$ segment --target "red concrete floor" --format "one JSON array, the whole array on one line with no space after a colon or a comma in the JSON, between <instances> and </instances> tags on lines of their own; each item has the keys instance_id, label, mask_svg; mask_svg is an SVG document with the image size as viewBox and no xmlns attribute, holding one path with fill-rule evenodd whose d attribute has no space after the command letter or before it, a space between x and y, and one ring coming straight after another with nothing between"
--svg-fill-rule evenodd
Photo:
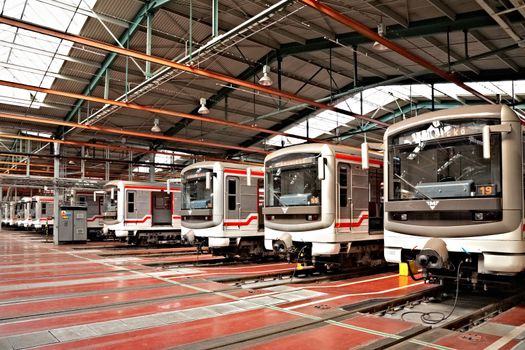
<instances>
[{"instance_id":1,"label":"red concrete floor","mask_svg":"<svg viewBox=\"0 0 525 350\"><path fill-rule=\"evenodd\" d=\"M293 270L293 265L281 262L216 266L189 264L197 259L195 255L169 255L170 251L180 254L183 249L162 247L160 256L149 256L155 249L112 249L121 243L105 242L57 246L43 242L40 235L0 230L0 349L165 349L178 347L190 349L225 348L290 349L349 349L395 338L419 326L399 320L386 320L375 316L351 314L342 310L342 306L373 298L394 297L433 287L390 273L319 284L292 284L256 290L244 289L214 281L217 277L254 276ZM483 346L502 340L504 336L492 334L524 325L525 312L518 307L511 316L502 315L494 319L497 330L472 330L478 334L485 334ZM451 332L431 339L444 348L466 341ZM198 257L203 265L212 255L202 255ZM502 345L508 347L516 344L515 338ZM178 261L185 266L175 266Z\"/></svg>"}]
</instances>

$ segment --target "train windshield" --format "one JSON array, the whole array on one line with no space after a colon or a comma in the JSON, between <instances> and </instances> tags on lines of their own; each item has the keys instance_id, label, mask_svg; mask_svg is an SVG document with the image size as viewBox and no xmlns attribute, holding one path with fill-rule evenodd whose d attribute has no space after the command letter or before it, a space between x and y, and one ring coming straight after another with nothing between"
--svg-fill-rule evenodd
<instances>
[{"instance_id":1,"label":"train windshield","mask_svg":"<svg viewBox=\"0 0 525 350\"><path fill-rule=\"evenodd\" d=\"M498 133L491 135L491 159L484 159L481 132L484 125L493 124L494 120L464 120L460 121L436 121L431 124L389 138L389 200L407 200L418 199L431 200L439 198L494 197L501 196L501 137Z\"/></svg>"},{"instance_id":2,"label":"train windshield","mask_svg":"<svg viewBox=\"0 0 525 350\"><path fill-rule=\"evenodd\" d=\"M112 188L107 188L105 189L104 200L104 217L107 219L116 219L117 217L118 199L118 188L116 187L110 187Z\"/></svg>"},{"instance_id":3,"label":"train windshield","mask_svg":"<svg viewBox=\"0 0 525 350\"><path fill-rule=\"evenodd\" d=\"M318 179L318 172L317 161L319 154L306 153L286 155L267 161L265 165L266 177L265 197L267 207L309 206L321 204L321 180Z\"/></svg>"},{"instance_id":4,"label":"train windshield","mask_svg":"<svg viewBox=\"0 0 525 350\"><path fill-rule=\"evenodd\" d=\"M200 168L195 170L191 170L185 173L182 177L182 209L186 210L195 209L209 209L213 208L213 172L209 169ZM206 173L209 173L209 189L206 188L207 177Z\"/></svg>"}]
</instances>

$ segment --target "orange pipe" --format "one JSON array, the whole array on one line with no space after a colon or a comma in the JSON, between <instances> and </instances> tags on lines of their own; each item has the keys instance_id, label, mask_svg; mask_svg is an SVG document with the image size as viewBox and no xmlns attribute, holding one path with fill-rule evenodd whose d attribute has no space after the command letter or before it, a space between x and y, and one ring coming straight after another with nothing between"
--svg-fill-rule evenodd
<instances>
[{"instance_id":1,"label":"orange pipe","mask_svg":"<svg viewBox=\"0 0 525 350\"><path fill-rule=\"evenodd\" d=\"M87 125L53 119L31 116L24 116L11 114L0 112L0 118L21 121L25 121L43 124L52 125L68 126L69 127L85 129L95 131L115 134L132 136L141 138L158 139L201 146L206 146L225 149L233 149L245 152L253 153L268 154L269 152L256 148L235 146L233 145L227 145L208 141L203 142L185 138L161 135L157 135L145 133L122 130L118 129L106 128L94 125Z\"/></svg>"},{"instance_id":2,"label":"orange pipe","mask_svg":"<svg viewBox=\"0 0 525 350\"><path fill-rule=\"evenodd\" d=\"M132 152L150 154L160 154L172 156L178 156L182 158L201 160L220 161L225 161L225 159L205 156L198 156L185 154L176 152L172 153L163 151L148 150L143 148L123 146L118 146L101 143L90 143L72 140L60 140L41 137L4 134L0 133L0 139L4 138L13 139L18 139L49 143L48 142L81 147L82 146L122 151L127 152ZM261 165L261 163L241 161L228 159L227 161L233 163L256 165ZM13 156L12 154L2 153L0 151L0 155L9 156ZM26 156L25 154L20 157Z\"/></svg>"},{"instance_id":3,"label":"orange pipe","mask_svg":"<svg viewBox=\"0 0 525 350\"><path fill-rule=\"evenodd\" d=\"M483 100L491 104L496 104L491 99L465 84L453 74L445 71L420 56L410 52L401 46L390 40L380 35L363 24L343 14L329 6L321 3L317 0L299 0L303 3L311 7L354 30L360 34L372 40L380 43L410 60L428 69L444 79L455 84L460 87Z\"/></svg>"},{"instance_id":4,"label":"orange pipe","mask_svg":"<svg viewBox=\"0 0 525 350\"><path fill-rule=\"evenodd\" d=\"M123 102L86 95L63 91L54 89L44 88L18 83L0 80L0 85L21 89L30 90L43 93L77 99L81 99L103 104L108 104L140 111L161 114L166 116L201 121L241 129L243 129L275 135L288 137L292 137L309 141L316 141L303 136L281 132L249 125L241 124L213 118L198 116L181 112L172 111L151 107L141 105L129 102Z\"/></svg>"},{"instance_id":5,"label":"orange pipe","mask_svg":"<svg viewBox=\"0 0 525 350\"><path fill-rule=\"evenodd\" d=\"M356 118L376 123L381 126L389 126L387 124L366 116L356 114L341 110L333 106L295 95L289 92L267 87L228 76L212 71L193 67L171 61L167 59L146 54L138 51L122 48L102 42L81 37L77 35L68 34L40 26L21 21L0 17L0 22L8 25L51 36L115 53L147 61L197 75L202 76L251 89L312 106L317 108L343 112L346 114L350 114ZM261 131L268 133L270 130L262 129L267 131ZM82 99L88 100L86 95ZM292 136L303 139L305 137Z\"/></svg>"}]
</instances>

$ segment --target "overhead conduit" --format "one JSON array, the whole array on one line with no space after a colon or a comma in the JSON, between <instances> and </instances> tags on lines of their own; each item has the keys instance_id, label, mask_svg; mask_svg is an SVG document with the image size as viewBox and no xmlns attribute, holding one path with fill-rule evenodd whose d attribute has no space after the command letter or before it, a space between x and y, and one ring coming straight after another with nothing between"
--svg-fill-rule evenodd
<instances>
[{"instance_id":1,"label":"overhead conduit","mask_svg":"<svg viewBox=\"0 0 525 350\"><path fill-rule=\"evenodd\" d=\"M310 139L303 136L276 131L271 130L254 126L240 124L233 122L185 113L146 106L133 103L117 101L93 96L88 96L76 93L68 92L54 89L38 87L19 83L2 80L0 80L0 85L15 88L34 91L53 95L78 99L82 99L103 104L109 104L131 109L163 115L171 117L190 119L226 126L239 129L244 129L252 131L259 132L288 137L292 137L310 141L315 141L314 139Z\"/></svg>"},{"instance_id":2,"label":"overhead conduit","mask_svg":"<svg viewBox=\"0 0 525 350\"><path fill-rule=\"evenodd\" d=\"M159 57L128 49L122 48L102 42L85 38L75 35L65 33L35 25L29 23L0 16L0 23L16 27L65 40L115 53L169 67L189 73L217 80L251 89L300 103L304 103L316 108L329 110L363 120L373 122L386 128L389 124L379 122L372 118L347 111L328 104L319 102L284 91L268 87L245 81L216 72L198 68L178 63ZM289 135L297 138L304 139L304 137L293 135ZM88 97L82 95L85 100Z\"/></svg>"},{"instance_id":3,"label":"overhead conduit","mask_svg":"<svg viewBox=\"0 0 525 350\"><path fill-rule=\"evenodd\" d=\"M185 138L151 134L103 127L94 125L87 125L59 120L27 115L18 115L0 112L0 118L21 121L25 121L39 124L43 124L59 126L64 126L80 128L95 131L114 134L131 136L135 137L153 139L160 139L168 141L183 143L194 145L226 149L232 149L250 153L268 154L269 152L260 149L248 147L244 147L222 144L208 141L204 142Z\"/></svg>"}]
</instances>

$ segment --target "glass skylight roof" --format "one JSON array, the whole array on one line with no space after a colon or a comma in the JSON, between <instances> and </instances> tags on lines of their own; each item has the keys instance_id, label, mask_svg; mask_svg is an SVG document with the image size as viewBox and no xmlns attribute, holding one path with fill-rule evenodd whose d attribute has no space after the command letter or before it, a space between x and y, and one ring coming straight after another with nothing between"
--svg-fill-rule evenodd
<instances>
[{"instance_id":1,"label":"glass skylight roof","mask_svg":"<svg viewBox=\"0 0 525 350\"><path fill-rule=\"evenodd\" d=\"M67 41L5 25L0 25L0 79L48 88L53 84L55 78L47 75L46 73L58 73L65 60L53 56L57 54L66 56L70 53L73 43ZM79 34L88 17L71 10L68 6L89 10L94 6L97 0L0 0L0 10L2 15L74 34ZM29 107L37 109L41 107L46 94L0 86L0 103Z\"/></svg>"},{"instance_id":2,"label":"glass skylight roof","mask_svg":"<svg viewBox=\"0 0 525 350\"><path fill-rule=\"evenodd\" d=\"M190 154L182 152L178 152L167 150L162 150L162 152L167 153L173 153L173 155L167 154L155 154L155 158L154 162L159 164L163 164L169 166L175 164L182 159L186 160L187 159L180 156L181 154L190 155ZM149 173L149 166L138 166L133 169L133 172L144 173ZM164 168L156 168L155 171L157 172L164 171ZM146 162L150 162L150 160L146 160Z\"/></svg>"},{"instance_id":3,"label":"glass skylight roof","mask_svg":"<svg viewBox=\"0 0 525 350\"><path fill-rule=\"evenodd\" d=\"M425 99L430 100L432 95L431 86L424 84L414 84L410 85L393 85L371 88L363 91L363 110L361 111L360 93L339 100L334 106L358 114L373 116L378 109L382 109L391 112L386 106L394 102L403 105L415 98L419 100ZM339 127L347 125L355 118L331 111L324 110L309 118L309 137L315 138L324 134L335 135L335 130ZM503 96L503 101L510 101L513 89L515 94L525 94L525 80L519 81L480 82L467 84L484 95L491 96L499 95ZM446 97L461 101L465 98L472 97L470 93L451 83L434 84L434 97L437 99ZM306 141L290 137L275 136L267 140L267 144L279 146L283 143L287 146L302 143ZM284 131L289 133L306 136L306 119Z\"/></svg>"}]
</instances>

